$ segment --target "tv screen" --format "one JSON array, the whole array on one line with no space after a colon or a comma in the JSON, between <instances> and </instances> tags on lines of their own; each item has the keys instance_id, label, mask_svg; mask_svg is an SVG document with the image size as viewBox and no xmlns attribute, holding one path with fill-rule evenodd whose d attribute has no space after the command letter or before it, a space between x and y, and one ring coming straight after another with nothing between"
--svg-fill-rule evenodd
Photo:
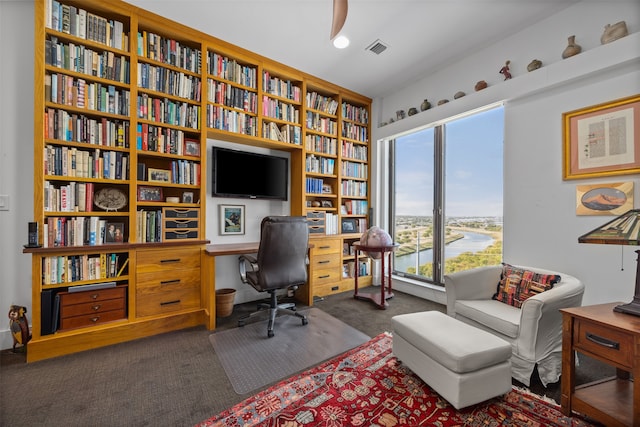
<instances>
[{"instance_id":1,"label":"tv screen","mask_svg":"<svg viewBox=\"0 0 640 427\"><path fill-rule=\"evenodd\" d=\"M240 151L217 147L212 148L212 196L217 197L227 197L244 198L288 200L288 158Z\"/></svg>"}]
</instances>

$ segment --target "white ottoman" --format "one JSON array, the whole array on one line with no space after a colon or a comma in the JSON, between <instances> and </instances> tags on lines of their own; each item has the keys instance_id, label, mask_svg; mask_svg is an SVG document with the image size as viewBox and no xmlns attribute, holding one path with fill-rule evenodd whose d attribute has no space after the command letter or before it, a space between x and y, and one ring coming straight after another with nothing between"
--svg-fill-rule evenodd
<instances>
[{"instance_id":1,"label":"white ottoman","mask_svg":"<svg viewBox=\"0 0 640 427\"><path fill-rule=\"evenodd\" d=\"M510 344L504 340L487 332L466 324L438 311L429 311L392 316L393 336L392 347L394 355L439 394L457 409L463 408L506 393L512 389L511 378L510 359L512 352Z\"/></svg>"}]
</instances>

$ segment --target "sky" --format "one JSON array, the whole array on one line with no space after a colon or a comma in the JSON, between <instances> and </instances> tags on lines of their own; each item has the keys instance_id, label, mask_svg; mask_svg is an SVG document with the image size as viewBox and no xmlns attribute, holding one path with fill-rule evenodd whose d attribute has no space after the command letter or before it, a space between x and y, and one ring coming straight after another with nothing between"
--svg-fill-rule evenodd
<instances>
[{"instance_id":1,"label":"sky","mask_svg":"<svg viewBox=\"0 0 640 427\"><path fill-rule=\"evenodd\" d=\"M504 132L503 106L447 123L445 130L445 216L503 216L503 154ZM433 138L434 132L432 127L396 139L396 215L429 216L433 209L433 174L434 162L433 155L434 145Z\"/></svg>"}]
</instances>

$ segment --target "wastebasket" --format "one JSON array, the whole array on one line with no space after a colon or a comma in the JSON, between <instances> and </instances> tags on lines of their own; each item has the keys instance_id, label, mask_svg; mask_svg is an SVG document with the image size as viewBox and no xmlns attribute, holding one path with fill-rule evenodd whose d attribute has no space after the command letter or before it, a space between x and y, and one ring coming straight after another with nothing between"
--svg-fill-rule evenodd
<instances>
[{"instance_id":1,"label":"wastebasket","mask_svg":"<svg viewBox=\"0 0 640 427\"><path fill-rule=\"evenodd\" d=\"M227 317L231 315L233 310L235 294L236 294L236 290L231 288L224 288L216 290L216 317Z\"/></svg>"}]
</instances>

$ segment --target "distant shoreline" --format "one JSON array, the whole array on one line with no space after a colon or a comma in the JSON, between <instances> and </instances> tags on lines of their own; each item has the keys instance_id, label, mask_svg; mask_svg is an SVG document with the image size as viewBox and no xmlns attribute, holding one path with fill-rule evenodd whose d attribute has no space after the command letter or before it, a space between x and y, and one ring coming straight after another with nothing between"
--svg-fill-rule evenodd
<instances>
[{"instance_id":1,"label":"distant shoreline","mask_svg":"<svg viewBox=\"0 0 640 427\"><path fill-rule=\"evenodd\" d=\"M502 233L497 231L493 231L482 229L467 227L447 226L450 230L457 231L457 233L451 235L445 239L445 245L464 238L463 232L466 232L489 235L496 241L502 241ZM401 245L396 252L395 256L399 257L412 254L416 252L416 241L412 240L411 242ZM420 251L428 250L433 248L432 242L427 242L429 243L420 244Z\"/></svg>"}]
</instances>

